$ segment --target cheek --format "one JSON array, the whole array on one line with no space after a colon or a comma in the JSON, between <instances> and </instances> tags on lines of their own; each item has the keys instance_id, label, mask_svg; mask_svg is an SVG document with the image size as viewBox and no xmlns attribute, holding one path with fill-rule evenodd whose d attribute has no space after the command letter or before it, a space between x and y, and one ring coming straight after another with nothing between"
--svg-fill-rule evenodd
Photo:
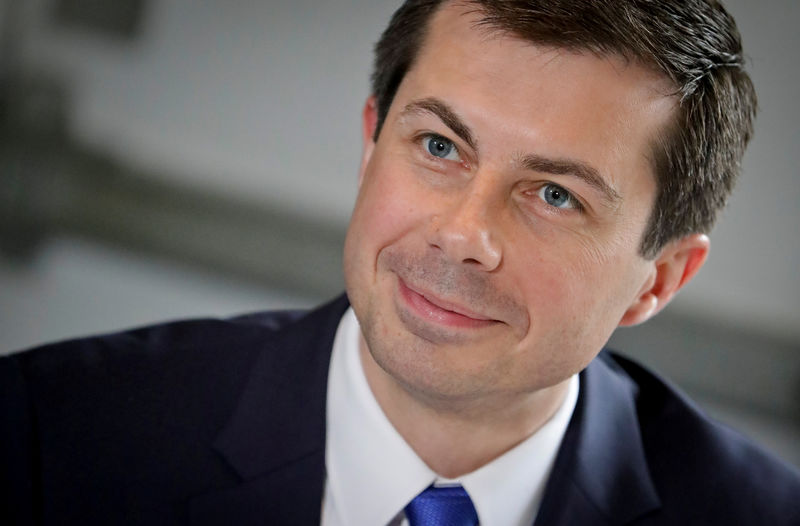
<instances>
[{"instance_id":1,"label":"cheek","mask_svg":"<svg viewBox=\"0 0 800 526\"><path fill-rule=\"evenodd\" d=\"M607 288L601 272L591 272L595 267L576 263L565 258L564 260L542 262L540 267L534 271L521 289L528 307L531 323L519 349L536 358L522 361L529 375L540 375L551 378L563 378L582 370L604 345L616 325L615 316L605 305L613 292Z\"/></svg>"},{"instance_id":2,"label":"cheek","mask_svg":"<svg viewBox=\"0 0 800 526\"><path fill-rule=\"evenodd\" d=\"M559 245L552 245L550 250L544 251L533 257L521 258L510 258L506 261L524 261L509 274L517 277L514 281L529 311L532 331L556 330L564 338L571 339L576 336L599 333L602 339L611 332L635 295L638 271L630 258L610 257L610 253L591 243L567 243Z\"/></svg>"},{"instance_id":3,"label":"cheek","mask_svg":"<svg viewBox=\"0 0 800 526\"><path fill-rule=\"evenodd\" d=\"M426 194L416 189L414 181L404 176L402 172L376 163L366 174L360 190L351 223L371 250L380 250L393 243L420 224L424 217Z\"/></svg>"}]
</instances>

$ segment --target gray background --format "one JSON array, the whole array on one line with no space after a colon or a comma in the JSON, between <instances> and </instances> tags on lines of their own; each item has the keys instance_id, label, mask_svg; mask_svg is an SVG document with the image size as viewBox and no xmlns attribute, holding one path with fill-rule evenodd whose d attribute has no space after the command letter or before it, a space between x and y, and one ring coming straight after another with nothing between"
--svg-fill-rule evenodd
<instances>
[{"instance_id":1,"label":"gray background","mask_svg":"<svg viewBox=\"0 0 800 526\"><path fill-rule=\"evenodd\" d=\"M360 109L367 92L371 47L397 3L383 0L316 2L162 0L115 2L101 10L94 1L0 0L0 103L0 353L50 340L141 324L159 319L231 313L287 305L310 305L341 290L339 247L354 196L360 145ZM737 0L725 2L738 21L761 103L755 138L745 158L743 179L712 237L711 259L693 282L660 317L641 327L617 332L612 343L676 380L714 414L756 437L788 460L800 466L800 281L796 276L800 255L800 176L800 107L797 103L800 3L794 0L755 2Z\"/></svg>"}]
</instances>

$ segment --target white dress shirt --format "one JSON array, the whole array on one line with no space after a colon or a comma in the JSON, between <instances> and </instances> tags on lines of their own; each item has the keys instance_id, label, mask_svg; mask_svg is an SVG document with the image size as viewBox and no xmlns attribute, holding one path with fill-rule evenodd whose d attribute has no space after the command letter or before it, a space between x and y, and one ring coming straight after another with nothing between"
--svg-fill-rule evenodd
<instances>
[{"instance_id":1,"label":"white dress shirt","mask_svg":"<svg viewBox=\"0 0 800 526\"><path fill-rule=\"evenodd\" d=\"M334 341L329 376L327 406L326 465L327 474L322 509L322 526L358 526L407 525L403 509L417 495L433 483L437 485L461 484L471 497L481 524L493 526L530 526L535 519L554 460L577 401L579 386L577 374L571 378L565 400L557 411L536 433L488 464L455 480L442 479L422 461L394 428L382 411L370 389L363 371L359 351L360 327L351 307L340 322Z\"/></svg>"}]
</instances>

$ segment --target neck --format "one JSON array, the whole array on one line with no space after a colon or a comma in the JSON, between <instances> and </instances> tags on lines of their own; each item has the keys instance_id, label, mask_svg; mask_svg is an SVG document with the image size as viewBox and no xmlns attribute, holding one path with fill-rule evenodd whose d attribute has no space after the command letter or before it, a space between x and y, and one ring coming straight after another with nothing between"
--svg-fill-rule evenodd
<instances>
[{"instance_id":1,"label":"neck","mask_svg":"<svg viewBox=\"0 0 800 526\"><path fill-rule=\"evenodd\" d=\"M433 398L401 384L383 370L373 359L363 339L360 346L361 361L370 388L384 413L397 431L427 465L439 475L448 478L455 478L471 472L490 462L532 435L551 418L561 405L566 395L569 380L544 389L528 393L494 393L485 396L465 398Z\"/></svg>"}]
</instances>

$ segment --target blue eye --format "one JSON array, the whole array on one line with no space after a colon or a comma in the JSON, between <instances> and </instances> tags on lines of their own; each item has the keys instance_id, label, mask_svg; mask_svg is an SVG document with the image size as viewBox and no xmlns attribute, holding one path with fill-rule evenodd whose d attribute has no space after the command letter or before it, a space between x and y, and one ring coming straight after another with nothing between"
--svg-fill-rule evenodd
<instances>
[{"instance_id":1,"label":"blue eye","mask_svg":"<svg viewBox=\"0 0 800 526\"><path fill-rule=\"evenodd\" d=\"M438 135L428 135L422 138L422 144L429 154L442 159L456 161L460 160L458 150L452 141Z\"/></svg>"},{"instance_id":2,"label":"blue eye","mask_svg":"<svg viewBox=\"0 0 800 526\"><path fill-rule=\"evenodd\" d=\"M551 184L547 184L540 190L539 195L548 205L562 209L575 209L580 208L580 203L565 189L557 185Z\"/></svg>"}]
</instances>

